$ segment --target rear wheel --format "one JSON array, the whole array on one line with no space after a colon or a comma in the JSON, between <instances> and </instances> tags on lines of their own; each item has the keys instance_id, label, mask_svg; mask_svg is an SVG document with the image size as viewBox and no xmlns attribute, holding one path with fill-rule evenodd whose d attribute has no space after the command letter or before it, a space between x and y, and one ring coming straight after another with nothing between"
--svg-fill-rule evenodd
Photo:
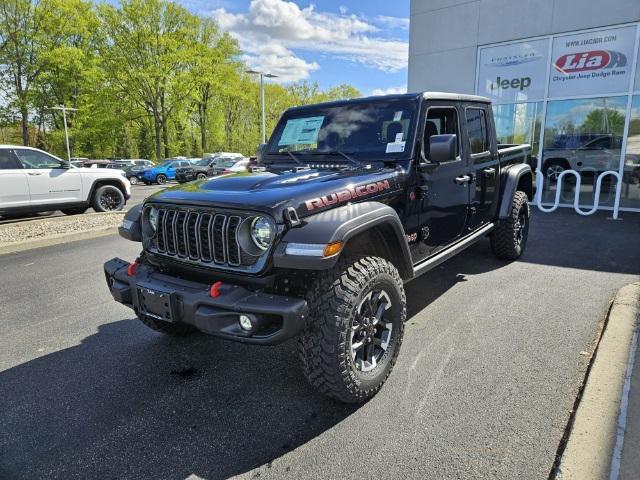
<instances>
[{"instance_id":1,"label":"rear wheel","mask_svg":"<svg viewBox=\"0 0 640 480\"><path fill-rule=\"evenodd\" d=\"M161 185L166 183L167 181L167 177L163 174L158 174L156 178L156 182Z\"/></svg>"},{"instance_id":2,"label":"rear wheel","mask_svg":"<svg viewBox=\"0 0 640 480\"><path fill-rule=\"evenodd\" d=\"M60 210L66 215L74 215L83 214L89 208L87 207L79 207L75 208L66 209Z\"/></svg>"},{"instance_id":3,"label":"rear wheel","mask_svg":"<svg viewBox=\"0 0 640 480\"><path fill-rule=\"evenodd\" d=\"M299 339L298 350L305 374L309 382L322 393L346 403L357 403L366 401L378 392L391 372L400 350L406 316L406 299L402 281L395 267L387 260L377 257L349 257L340 260L334 268L320 273L309 289L308 299L310 315L305 329Z\"/></svg>"},{"instance_id":4,"label":"rear wheel","mask_svg":"<svg viewBox=\"0 0 640 480\"><path fill-rule=\"evenodd\" d=\"M117 187L110 185L103 185L95 191L92 201L92 206L96 212L102 212L119 211L123 209L125 205L125 198L122 192Z\"/></svg>"},{"instance_id":5,"label":"rear wheel","mask_svg":"<svg viewBox=\"0 0 640 480\"><path fill-rule=\"evenodd\" d=\"M507 219L502 220L491 236L491 246L494 253L498 258L509 260L514 260L520 257L525 248L528 237L530 213L527 195L521 191L517 191L512 202L510 213Z\"/></svg>"}]
</instances>

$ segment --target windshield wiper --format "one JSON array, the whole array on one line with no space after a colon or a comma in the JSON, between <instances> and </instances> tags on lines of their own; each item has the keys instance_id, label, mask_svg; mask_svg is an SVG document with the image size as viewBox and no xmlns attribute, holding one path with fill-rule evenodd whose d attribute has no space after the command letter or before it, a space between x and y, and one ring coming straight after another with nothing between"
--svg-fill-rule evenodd
<instances>
[{"instance_id":1,"label":"windshield wiper","mask_svg":"<svg viewBox=\"0 0 640 480\"><path fill-rule=\"evenodd\" d=\"M301 165L303 165L303 164L290 150L286 150L287 154L297 163Z\"/></svg>"},{"instance_id":2,"label":"windshield wiper","mask_svg":"<svg viewBox=\"0 0 640 480\"><path fill-rule=\"evenodd\" d=\"M336 154L336 153L342 156L349 161L357 165L360 165L360 162L359 162L350 156L343 152L339 150L335 150L327 153L332 154Z\"/></svg>"}]
</instances>

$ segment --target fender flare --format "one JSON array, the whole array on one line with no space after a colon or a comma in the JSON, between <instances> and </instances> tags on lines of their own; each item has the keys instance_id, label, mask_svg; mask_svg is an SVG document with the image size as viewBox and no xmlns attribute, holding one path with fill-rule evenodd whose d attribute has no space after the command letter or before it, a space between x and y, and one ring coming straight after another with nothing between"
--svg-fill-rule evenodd
<instances>
[{"instance_id":1,"label":"fender flare","mask_svg":"<svg viewBox=\"0 0 640 480\"><path fill-rule=\"evenodd\" d=\"M377 227L384 227L394 234L387 240L395 259L395 263L403 279L413 277L413 268L412 259L401 222L396 210L378 201L369 201L345 205L304 218L302 227L291 229L285 233L275 250L273 257L273 263L275 267L292 269L304 269L321 270L333 267L344 249L339 253L330 257L298 255L286 255L286 247L290 243L320 245L324 245L334 242L341 241L348 245L349 240L359 234Z\"/></svg>"},{"instance_id":2,"label":"fender flare","mask_svg":"<svg viewBox=\"0 0 640 480\"><path fill-rule=\"evenodd\" d=\"M524 190L530 201L533 197L533 176L531 167L527 164L515 164L504 169L501 175L501 192L500 197L501 199L498 219L505 219L509 217L510 209L511 205L521 179L526 176L530 178L526 189Z\"/></svg>"}]
</instances>

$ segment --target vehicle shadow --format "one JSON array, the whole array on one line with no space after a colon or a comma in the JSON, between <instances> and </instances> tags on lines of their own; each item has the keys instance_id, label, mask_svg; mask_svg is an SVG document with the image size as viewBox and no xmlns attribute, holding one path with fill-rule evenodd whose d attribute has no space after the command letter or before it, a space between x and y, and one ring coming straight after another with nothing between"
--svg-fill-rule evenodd
<instances>
[{"instance_id":1,"label":"vehicle shadow","mask_svg":"<svg viewBox=\"0 0 640 480\"><path fill-rule=\"evenodd\" d=\"M299 367L293 341L274 347L260 347L238 344L199 334L182 338L168 338L150 331L134 318L101 325L96 333L83 339L79 345L45 355L0 373L0 395L3 405L0 411L0 478L187 478L191 473L204 478L226 478L263 466L268 469L271 461L300 446L342 421L361 407L340 404L318 394L307 384ZM466 272L498 267L504 263L483 258L488 247L482 247L445 268L438 269L407 285L409 318L463 279L457 268L464 266Z\"/></svg>"}]
</instances>

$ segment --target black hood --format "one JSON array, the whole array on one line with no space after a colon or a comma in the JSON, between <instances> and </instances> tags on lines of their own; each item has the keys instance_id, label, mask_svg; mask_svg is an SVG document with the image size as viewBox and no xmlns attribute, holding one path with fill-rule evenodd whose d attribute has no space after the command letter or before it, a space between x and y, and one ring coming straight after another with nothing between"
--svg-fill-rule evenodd
<instances>
[{"instance_id":1,"label":"black hood","mask_svg":"<svg viewBox=\"0 0 640 480\"><path fill-rule=\"evenodd\" d=\"M296 172L288 171L278 173L270 171L254 173L235 173L193 182L164 190L148 198L147 201L257 211L268 213L281 220L283 210L289 207L296 208L299 218L348 203L383 198L399 190L404 172L400 167L396 169L384 168L364 168L333 170L308 169Z\"/></svg>"}]
</instances>

